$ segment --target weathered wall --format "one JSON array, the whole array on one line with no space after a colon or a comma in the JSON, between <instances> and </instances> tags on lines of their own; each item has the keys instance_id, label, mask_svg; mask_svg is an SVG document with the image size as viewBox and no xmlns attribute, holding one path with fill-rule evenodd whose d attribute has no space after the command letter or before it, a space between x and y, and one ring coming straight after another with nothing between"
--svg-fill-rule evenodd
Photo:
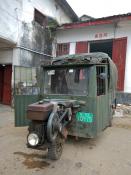
<instances>
[{"instance_id":1,"label":"weathered wall","mask_svg":"<svg viewBox=\"0 0 131 175\"><path fill-rule=\"evenodd\" d=\"M41 53L45 53L51 55L52 45L52 40L50 39L50 35L48 31L47 31L42 27L34 22L34 10L36 9L38 10L46 16L48 16L54 19L60 24L71 22L71 20L65 13L58 4L56 4L55 0L13 0L12 4L10 0L5 0L0 2L0 9L1 13L0 18L0 38L6 38L8 42L9 39L10 40L15 43L16 43L16 47L20 47L18 48L13 50L13 55L15 55L13 58L13 64L27 66L38 66L40 62L41 59L46 58L40 54L36 54L33 52L28 50L28 51L24 49L21 49L20 48L21 46L27 49L30 49ZM6 60L5 58L5 62L6 64ZM20 49L20 50L19 52L18 49Z\"/></svg>"},{"instance_id":2,"label":"weathered wall","mask_svg":"<svg viewBox=\"0 0 131 175\"><path fill-rule=\"evenodd\" d=\"M54 19L60 24L71 22L71 19L66 15L58 4L53 0L23 0L23 4L22 9L23 7L22 16L22 21L21 25L20 30L18 45L31 49L38 52L37 54L32 52L32 51L23 50L23 48L20 52L19 61L18 61L20 65L27 66L39 66L41 60L46 59L44 58L46 57L39 53L44 53L50 55L52 55L52 39L50 35L51 33L46 29L33 21L34 19L34 9L36 9L38 10L45 15L50 17Z\"/></svg>"},{"instance_id":3,"label":"weathered wall","mask_svg":"<svg viewBox=\"0 0 131 175\"><path fill-rule=\"evenodd\" d=\"M13 40L16 43L19 38L20 31L22 23L22 22L29 23L31 23L34 19L34 10L35 8L45 15L48 16L49 16L57 20L59 24L61 24L71 22L71 19L66 15L58 4L56 4L54 0L13 0L13 2L9 1L11 0L6 0L2 1L2 0L0 2L0 13L1 11L0 20L0 37L1 37Z\"/></svg>"},{"instance_id":4,"label":"weathered wall","mask_svg":"<svg viewBox=\"0 0 131 175\"><path fill-rule=\"evenodd\" d=\"M65 14L61 8L55 1L56 0L23 0L23 10L22 21L24 21L28 23L28 22L33 21L34 17L34 8L35 8L45 15L48 16L49 16L57 20L59 24L67 23L71 22L71 19Z\"/></svg>"},{"instance_id":5,"label":"weathered wall","mask_svg":"<svg viewBox=\"0 0 131 175\"><path fill-rule=\"evenodd\" d=\"M18 59L20 60L16 63L22 66L39 66L41 60L47 58L42 54L47 54L51 55L52 53L52 41L50 37L49 31L45 28L36 23L37 22L27 23L23 22L22 24L20 37L19 42L18 49L20 49L19 56L19 57L13 59ZM14 61L15 63L15 60Z\"/></svg>"}]
</instances>

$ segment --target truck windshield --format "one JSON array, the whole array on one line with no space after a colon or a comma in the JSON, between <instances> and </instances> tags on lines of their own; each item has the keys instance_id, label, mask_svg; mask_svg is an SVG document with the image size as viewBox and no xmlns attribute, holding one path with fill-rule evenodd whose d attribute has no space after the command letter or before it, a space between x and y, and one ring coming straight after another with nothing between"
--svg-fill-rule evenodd
<instances>
[{"instance_id":1,"label":"truck windshield","mask_svg":"<svg viewBox=\"0 0 131 175\"><path fill-rule=\"evenodd\" d=\"M47 94L57 94L70 95L74 95L78 96L83 95L87 95L88 93L88 88L89 72L89 68L87 67L85 68L60 68L47 70L46 68L45 72L44 87L44 93Z\"/></svg>"}]
</instances>

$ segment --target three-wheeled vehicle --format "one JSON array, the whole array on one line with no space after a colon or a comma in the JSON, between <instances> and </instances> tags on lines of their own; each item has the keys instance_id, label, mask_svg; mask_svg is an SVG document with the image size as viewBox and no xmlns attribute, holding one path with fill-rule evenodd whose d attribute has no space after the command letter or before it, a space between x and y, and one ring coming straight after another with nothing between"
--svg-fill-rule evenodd
<instances>
[{"instance_id":1,"label":"three-wheeled vehicle","mask_svg":"<svg viewBox=\"0 0 131 175\"><path fill-rule=\"evenodd\" d=\"M48 155L50 159L59 159L62 153L64 140L66 139L67 135L86 138L94 138L102 131L106 128L111 125L113 111L115 99L115 91L117 79L117 70L115 65L108 55L104 53L88 53L90 54L71 55L60 57L55 58L50 65L42 65L42 71L41 75L43 83L42 82L41 93L43 96L42 100L33 104L29 105L27 111L27 118L31 120L31 122L28 129L29 131L27 138L27 144L29 148L39 149L48 148Z\"/></svg>"}]
</instances>

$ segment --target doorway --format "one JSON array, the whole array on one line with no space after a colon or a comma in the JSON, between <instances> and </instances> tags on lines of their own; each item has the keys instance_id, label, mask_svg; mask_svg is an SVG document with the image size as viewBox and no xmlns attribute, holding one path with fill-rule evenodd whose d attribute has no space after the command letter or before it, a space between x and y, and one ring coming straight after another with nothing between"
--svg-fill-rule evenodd
<instances>
[{"instance_id":1,"label":"doorway","mask_svg":"<svg viewBox=\"0 0 131 175\"><path fill-rule=\"evenodd\" d=\"M98 41L92 42L90 44L90 52L102 52L107 53L110 57L111 59L112 57L113 44L113 40L106 40L102 41Z\"/></svg>"},{"instance_id":2,"label":"doorway","mask_svg":"<svg viewBox=\"0 0 131 175\"><path fill-rule=\"evenodd\" d=\"M11 87L12 71L12 65L0 65L0 103L7 105L11 105Z\"/></svg>"}]
</instances>

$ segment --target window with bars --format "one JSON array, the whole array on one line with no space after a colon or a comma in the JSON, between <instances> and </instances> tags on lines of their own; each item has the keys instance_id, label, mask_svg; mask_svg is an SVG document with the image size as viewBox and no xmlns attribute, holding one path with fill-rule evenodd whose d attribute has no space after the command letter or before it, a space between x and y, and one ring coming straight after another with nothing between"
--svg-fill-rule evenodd
<instances>
[{"instance_id":1,"label":"window with bars","mask_svg":"<svg viewBox=\"0 0 131 175\"><path fill-rule=\"evenodd\" d=\"M103 66L97 66L96 69L97 77L96 75L97 79L97 96L104 95L105 95L106 91L106 76L105 67Z\"/></svg>"},{"instance_id":2,"label":"window with bars","mask_svg":"<svg viewBox=\"0 0 131 175\"><path fill-rule=\"evenodd\" d=\"M60 43L62 44L57 44L57 56L66 55L70 54L69 53L69 48L70 44L68 43Z\"/></svg>"}]
</instances>

